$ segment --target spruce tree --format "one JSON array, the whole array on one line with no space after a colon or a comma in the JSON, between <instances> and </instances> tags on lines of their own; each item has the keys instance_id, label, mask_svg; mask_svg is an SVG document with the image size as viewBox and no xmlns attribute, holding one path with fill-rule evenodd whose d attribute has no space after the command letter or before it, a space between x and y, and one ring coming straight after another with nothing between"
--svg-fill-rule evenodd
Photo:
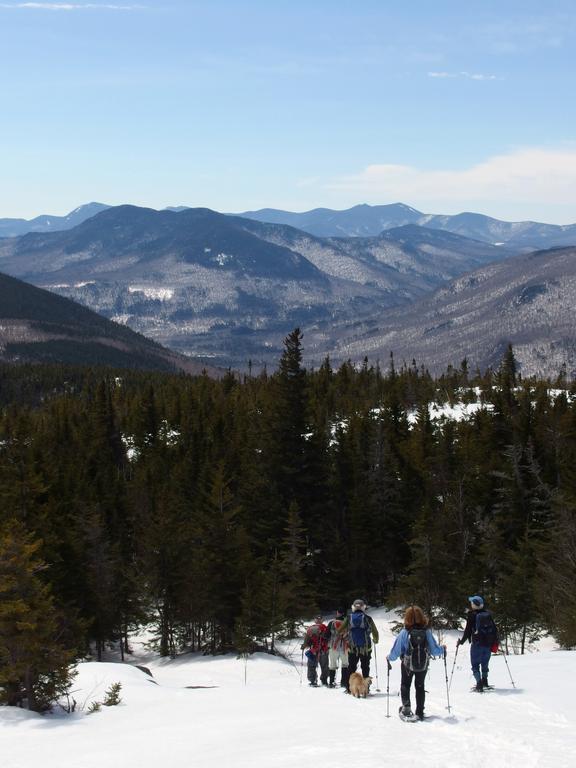
<instances>
[{"instance_id":1,"label":"spruce tree","mask_svg":"<svg viewBox=\"0 0 576 768\"><path fill-rule=\"evenodd\" d=\"M63 633L63 620L53 603L50 586L43 581L41 574L46 571L46 565L37 557L42 542L31 537L19 522L14 521L4 524L0 529L0 702L15 706L24 706L33 711L46 711L69 690L72 678L70 667L74 653L63 646L60 637Z\"/></svg>"}]
</instances>

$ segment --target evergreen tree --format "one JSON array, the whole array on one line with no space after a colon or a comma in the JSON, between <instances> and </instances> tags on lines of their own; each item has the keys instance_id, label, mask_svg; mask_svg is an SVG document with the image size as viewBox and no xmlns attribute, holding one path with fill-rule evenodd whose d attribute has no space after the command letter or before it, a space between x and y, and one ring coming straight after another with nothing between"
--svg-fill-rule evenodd
<instances>
[{"instance_id":1,"label":"evergreen tree","mask_svg":"<svg viewBox=\"0 0 576 768\"><path fill-rule=\"evenodd\" d=\"M21 524L15 521L0 527L0 702L15 706L24 706L33 711L45 711L69 690L72 678L70 667L74 653L63 646L60 637L63 633L62 618L55 607L49 585L43 582L41 575L47 568L38 557L41 541L34 541Z\"/></svg>"}]
</instances>

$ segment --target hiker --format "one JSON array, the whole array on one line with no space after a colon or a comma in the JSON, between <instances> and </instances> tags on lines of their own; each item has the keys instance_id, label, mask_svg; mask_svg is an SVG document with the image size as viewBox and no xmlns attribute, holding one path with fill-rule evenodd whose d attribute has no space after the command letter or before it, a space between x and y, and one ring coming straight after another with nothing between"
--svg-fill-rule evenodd
<instances>
[{"instance_id":1,"label":"hiker","mask_svg":"<svg viewBox=\"0 0 576 768\"><path fill-rule=\"evenodd\" d=\"M352 603L351 611L346 617L338 631L344 637L347 633L349 646L348 661L345 689L349 693L348 677L355 671L360 661L363 678L370 675L370 663L372 651L372 641L377 645L379 638L378 632L374 620L366 612L367 606L364 600L358 598Z\"/></svg>"},{"instance_id":2,"label":"hiker","mask_svg":"<svg viewBox=\"0 0 576 768\"><path fill-rule=\"evenodd\" d=\"M411 606L405 610L404 621L404 627L399 634L387 658L389 663L401 657L401 686L400 690L402 705L399 712L402 719L415 720L424 720L425 690L424 683L427 672L430 657L443 657L447 648L438 644L428 626L429 621L420 607L416 606ZM414 715L411 710L410 689L413 678L415 682L416 710Z\"/></svg>"},{"instance_id":3,"label":"hiker","mask_svg":"<svg viewBox=\"0 0 576 768\"><path fill-rule=\"evenodd\" d=\"M463 645L467 641L471 641L470 657L472 670L476 683L475 691L480 692L489 687L488 676L491 653L498 651L499 641L497 628L490 611L485 608L484 601L480 595L473 595L468 598L470 605L467 615L466 625L463 636L457 642L457 646Z\"/></svg>"},{"instance_id":4,"label":"hiker","mask_svg":"<svg viewBox=\"0 0 576 768\"><path fill-rule=\"evenodd\" d=\"M336 673L339 663L341 670L341 677L340 686L346 688L348 680L348 639L347 634L341 634L339 631L345 619L345 611L342 609L337 609L335 618L330 620L327 625L328 656L329 676L329 687L334 688Z\"/></svg>"},{"instance_id":5,"label":"hiker","mask_svg":"<svg viewBox=\"0 0 576 768\"><path fill-rule=\"evenodd\" d=\"M319 615L314 618L314 623L307 630L301 648L304 651L307 658L307 676L310 686L317 687L317 671L318 663L320 666L320 680L323 686L328 684L328 659L327 628L323 621L322 616Z\"/></svg>"}]
</instances>

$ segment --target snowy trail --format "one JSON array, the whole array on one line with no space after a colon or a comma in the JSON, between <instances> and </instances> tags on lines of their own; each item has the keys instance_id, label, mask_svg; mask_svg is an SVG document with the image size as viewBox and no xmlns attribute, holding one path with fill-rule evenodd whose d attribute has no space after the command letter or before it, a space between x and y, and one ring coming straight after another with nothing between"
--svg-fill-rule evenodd
<instances>
[{"instance_id":1,"label":"snowy trail","mask_svg":"<svg viewBox=\"0 0 576 768\"><path fill-rule=\"evenodd\" d=\"M393 640L384 613L378 622L383 634L378 653L380 694L374 691L368 700L355 700L338 689L312 689L299 679L300 650L296 665L275 657L256 655L245 662L232 656L213 658L190 656L171 661L147 659L155 681L130 665L92 663L80 665L75 696L80 704L101 698L106 688L119 679L123 684L122 705L89 715L84 712L43 717L8 708L0 708L0 763L7 768L31 768L40 760L43 768L61 768L68 763L76 768L188 768L210 764L243 768L307 768L323 763L333 768L346 768L360 762L363 768L379 768L386 764L419 765L423 760L429 768L475 767L572 768L576 763L576 709L571 690L576 671L576 653L547 651L509 659L517 689L513 689L502 657L492 659L490 677L498 690L484 694L470 693L471 677L466 649L460 649L451 691L452 715L447 712L443 661L433 662L427 679L426 722L407 724L398 720L400 664L394 663L390 678L390 719L386 718L386 654ZM453 652L454 636L447 638L449 651ZM214 688L186 688L205 685Z\"/></svg>"}]
</instances>

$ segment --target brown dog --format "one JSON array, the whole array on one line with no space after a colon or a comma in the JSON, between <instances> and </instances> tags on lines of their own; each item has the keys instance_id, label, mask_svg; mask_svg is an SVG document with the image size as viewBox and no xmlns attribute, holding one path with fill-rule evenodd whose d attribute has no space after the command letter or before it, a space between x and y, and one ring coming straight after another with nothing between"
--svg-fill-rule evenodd
<instances>
[{"instance_id":1,"label":"brown dog","mask_svg":"<svg viewBox=\"0 0 576 768\"><path fill-rule=\"evenodd\" d=\"M351 695L357 698L366 698L369 693L369 691L372 681L371 677L364 678L359 672L353 672L349 678L349 687Z\"/></svg>"}]
</instances>

